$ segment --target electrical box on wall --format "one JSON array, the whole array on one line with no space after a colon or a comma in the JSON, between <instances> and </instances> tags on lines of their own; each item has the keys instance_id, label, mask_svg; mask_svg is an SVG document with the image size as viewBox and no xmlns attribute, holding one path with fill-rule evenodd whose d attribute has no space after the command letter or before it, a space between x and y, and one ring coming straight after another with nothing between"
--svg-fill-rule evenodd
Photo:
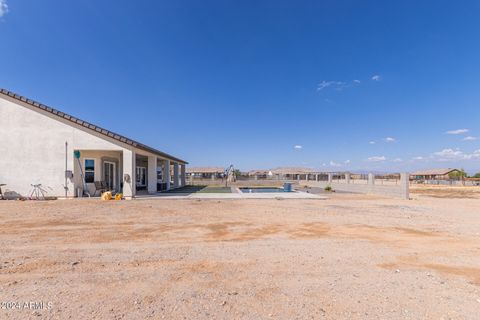
<instances>
[{"instance_id":1,"label":"electrical box on wall","mask_svg":"<svg viewBox=\"0 0 480 320\"><path fill-rule=\"evenodd\" d=\"M67 170L66 172L65 170L65 178L72 179L73 179L73 172L71 170Z\"/></svg>"}]
</instances>

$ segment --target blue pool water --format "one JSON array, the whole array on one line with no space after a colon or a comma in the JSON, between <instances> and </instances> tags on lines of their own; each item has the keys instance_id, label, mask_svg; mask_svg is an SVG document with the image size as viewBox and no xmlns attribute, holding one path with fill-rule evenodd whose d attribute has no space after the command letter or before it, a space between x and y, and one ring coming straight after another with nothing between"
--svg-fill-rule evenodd
<instances>
[{"instance_id":1,"label":"blue pool water","mask_svg":"<svg viewBox=\"0 0 480 320\"><path fill-rule=\"evenodd\" d=\"M256 188L241 187L243 188L239 188L242 193L269 193L288 192L293 192L291 191L286 191L282 188L275 188L269 187L271 188L263 187Z\"/></svg>"}]
</instances>

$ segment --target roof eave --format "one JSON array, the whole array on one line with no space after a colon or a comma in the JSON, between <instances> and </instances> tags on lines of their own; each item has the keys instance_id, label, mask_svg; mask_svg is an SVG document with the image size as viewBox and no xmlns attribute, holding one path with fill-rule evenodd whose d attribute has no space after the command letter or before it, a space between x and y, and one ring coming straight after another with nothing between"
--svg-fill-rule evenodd
<instances>
[{"instance_id":1,"label":"roof eave","mask_svg":"<svg viewBox=\"0 0 480 320\"><path fill-rule=\"evenodd\" d=\"M121 135L85 121L79 119L71 115L67 114L43 104L27 98L5 89L0 88L0 93L6 96L27 104L43 112L47 112L62 119L66 120L74 124L93 131L114 140L125 144L157 155L183 164L188 164L187 161L175 157L151 147L145 145Z\"/></svg>"}]
</instances>

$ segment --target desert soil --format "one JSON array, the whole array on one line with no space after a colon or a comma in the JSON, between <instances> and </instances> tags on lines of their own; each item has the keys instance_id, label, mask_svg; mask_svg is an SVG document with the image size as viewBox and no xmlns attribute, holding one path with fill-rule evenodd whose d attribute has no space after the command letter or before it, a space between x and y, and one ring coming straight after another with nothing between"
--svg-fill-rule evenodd
<instances>
[{"instance_id":1,"label":"desert soil","mask_svg":"<svg viewBox=\"0 0 480 320\"><path fill-rule=\"evenodd\" d=\"M408 201L361 195L331 194L328 200L144 200L103 202L99 200L63 200L43 202L0 201L0 303L0 319L480 319L480 204L478 199L433 197L424 194Z\"/></svg>"}]
</instances>

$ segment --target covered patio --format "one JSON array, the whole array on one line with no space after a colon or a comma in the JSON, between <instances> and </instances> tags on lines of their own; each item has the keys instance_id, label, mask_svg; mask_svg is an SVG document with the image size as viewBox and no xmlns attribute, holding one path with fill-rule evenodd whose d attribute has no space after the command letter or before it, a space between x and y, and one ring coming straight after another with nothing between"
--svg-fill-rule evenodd
<instances>
[{"instance_id":1,"label":"covered patio","mask_svg":"<svg viewBox=\"0 0 480 320\"><path fill-rule=\"evenodd\" d=\"M125 198L132 198L138 195L142 195L153 194L178 188L186 185L186 164L175 160L163 157L139 150L134 151L126 149L118 150L74 150L73 165L73 171L71 175L76 197L88 196L92 197L96 196L100 196L102 192L109 191L113 193L122 193Z\"/></svg>"}]
</instances>

